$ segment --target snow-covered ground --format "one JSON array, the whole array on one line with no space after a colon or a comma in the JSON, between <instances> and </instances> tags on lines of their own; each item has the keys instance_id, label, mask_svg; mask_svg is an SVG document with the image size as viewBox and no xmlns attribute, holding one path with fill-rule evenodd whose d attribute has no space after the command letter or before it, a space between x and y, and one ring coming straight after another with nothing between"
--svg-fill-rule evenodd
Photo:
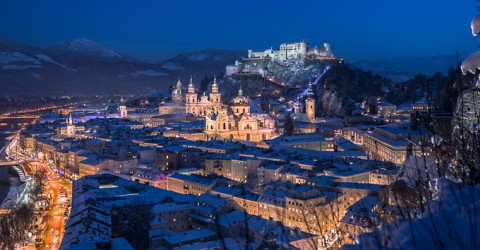
<instances>
[{"instance_id":1,"label":"snow-covered ground","mask_svg":"<svg viewBox=\"0 0 480 250\"><path fill-rule=\"evenodd\" d=\"M9 191L7 195L1 205L0 208L9 208L11 207L17 203L17 197L20 197L20 195L23 191L25 189L26 185L25 183L20 182L19 178L13 177L11 177L10 180L11 182Z\"/></svg>"}]
</instances>

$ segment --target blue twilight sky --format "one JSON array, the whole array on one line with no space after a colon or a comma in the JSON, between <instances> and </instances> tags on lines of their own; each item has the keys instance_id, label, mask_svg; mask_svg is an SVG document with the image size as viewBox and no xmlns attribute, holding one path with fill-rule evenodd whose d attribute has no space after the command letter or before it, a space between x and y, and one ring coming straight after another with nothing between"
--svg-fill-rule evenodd
<instances>
[{"instance_id":1,"label":"blue twilight sky","mask_svg":"<svg viewBox=\"0 0 480 250\"><path fill-rule=\"evenodd\" d=\"M210 48L246 50L247 49L262 50L271 46L277 49L280 43L298 41L304 39L313 45L321 45L325 42L330 42L335 54L349 60L359 59L404 56L427 56L451 54L458 50L462 54L466 55L478 48L478 41L471 36L470 21L479 12L476 8L480 3L470 0L324 0L301 1L239 0L235 1L213 0L130 0L83 0L79 1L53 0L1 0L0 5L0 35L36 45L47 46L62 40L77 38L87 38L106 45L118 51L154 59L161 59L183 52Z\"/></svg>"}]
</instances>

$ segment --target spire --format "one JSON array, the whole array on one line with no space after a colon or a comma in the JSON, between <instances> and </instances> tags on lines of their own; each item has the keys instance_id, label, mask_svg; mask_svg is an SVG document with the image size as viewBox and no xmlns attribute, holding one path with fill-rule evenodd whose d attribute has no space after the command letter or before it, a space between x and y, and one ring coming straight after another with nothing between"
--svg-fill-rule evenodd
<instances>
[{"instance_id":1,"label":"spire","mask_svg":"<svg viewBox=\"0 0 480 250\"><path fill-rule=\"evenodd\" d=\"M68 121L68 125L73 125L73 121L71 111L70 114Z\"/></svg>"},{"instance_id":2,"label":"spire","mask_svg":"<svg viewBox=\"0 0 480 250\"><path fill-rule=\"evenodd\" d=\"M190 82L188 86L188 93L195 93L195 87L193 83L193 76L190 76Z\"/></svg>"},{"instance_id":3,"label":"spire","mask_svg":"<svg viewBox=\"0 0 480 250\"><path fill-rule=\"evenodd\" d=\"M238 92L238 96L243 96L243 91L241 85Z\"/></svg>"},{"instance_id":4,"label":"spire","mask_svg":"<svg viewBox=\"0 0 480 250\"><path fill-rule=\"evenodd\" d=\"M214 77L214 81L212 85L212 93L218 93L218 87L216 79L216 77Z\"/></svg>"},{"instance_id":5,"label":"spire","mask_svg":"<svg viewBox=\"0 0 480 250\"><path fill-rule=\"evenodd\" d=\"M176 83L176 88L179 89L183 88L182 87L182 84L180 80L180 76L178 79L177 85Z\"/></svg>"}]
</instances>

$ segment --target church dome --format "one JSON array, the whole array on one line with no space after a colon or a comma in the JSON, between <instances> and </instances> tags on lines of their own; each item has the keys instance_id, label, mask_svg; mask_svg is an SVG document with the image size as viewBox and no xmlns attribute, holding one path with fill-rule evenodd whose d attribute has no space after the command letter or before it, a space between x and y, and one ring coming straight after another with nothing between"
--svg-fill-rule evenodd
<instances>
[{"instance_id":1,"label":"church dome","mask_svg":"<svg viewBox=\"0 0 480 250\"><path fill-rule=\"evenodd\" d=\"M238 92L238 96L233 99L232 101L232 105L237 106L248 106L250 105L250 101L248 97L243 96L243 91L240 86L240 88Z\"/></svg>"},{"instance_id":2,"label":"church dome","mask_svg":"<svg viewBox=\"0 0 480 250\"><path fill-rule=\"evenodd\" d=\"M182 89L175 89L172 93L173 96L178 96L182 95L182 91L183 93Z\"/></svg>"}]
</instances>

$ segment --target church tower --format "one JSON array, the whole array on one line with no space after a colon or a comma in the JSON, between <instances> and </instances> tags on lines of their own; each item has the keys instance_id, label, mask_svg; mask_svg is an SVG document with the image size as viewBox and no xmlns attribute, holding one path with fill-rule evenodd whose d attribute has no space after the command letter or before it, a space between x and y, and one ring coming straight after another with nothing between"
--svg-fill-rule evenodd
<instances>
[{"instance_id":1,"label":"church tower","mask_svg":"<svg viewBox=\"0 0 480 250\"><path fill-rule=\"evenodd\" d=\"M265 77L264 75L264 82L261 93L261 98L260 107L263 111L264 112L268 114L270 111L270 106L268 96L268 90L266 86L266 82Z\"/></svg>"},{"instance_id":2,"label":"church tower","mask_svg":"<svg viewBox=\"0 0 480 250\"><path fill-rule=\"evenodd\" d=\"M235 116L239 116L243 114L248 115L250 115L250 101L248 97L243 96L243 91L241 87L240 87L238 92L238 96L233 99L232 101L231 108Z\"/></svg>"},{"instance_id":3,"label":"church tower","mask_svg":"<svg viewBox=\"0 0 480 250\"><path fill-rule=\"evenodd\" d=\"M312 98L310 97L305 100L306 110L306 117L308 121L311 121L315 119L315 100Z\"/></svg>"},{"instance_id":4,"label":"church tower","mask_svg":"<svg viewBox=\"0 0 480 250\"><path fill-rule=\"evenodd\" d=\"M195 109L195 105L197 104L198 100L198 95L197 95L195 87L193 83L193 77L190 77L190 82L188 86L188 91L186 95L186 113L194 114L198 114Z\"/></svg>"},{"instance_id":5,"label":"church tower","mask_svg":"<svg viewBox=\"0 0 480 250\"><path fill-rule=\"evenodd\" d=\"M294 104L294 112L295 114L299 114L303 113L303 105L300 99L300 97L297 97L297 99L295 103Z\"/></svg>"},{"instance_id":6,"label":"church tower","mask_svg":"<svg viewBox=\"0 0 480 250\"><path fill-rule=\"evenodd\" d=\"M210 94L210 101L213 103L220 103L221 101L221 93L219 93L218 86L216 79L216 76L212 85L212 90Z\"/></svg>"},{"instance_id":7,"label":"church tower","mask_svg":"<svg viewBox=\"0 0 480 250\"><path fill-rule=\"evenodd\" d=\"M172 102L175 103L184 103L185 101L185 99L183 87L179 77L178 83L177 81L176 87L173 91L172 94Z\"/></svg>"},{"instance_id":8,"label":"church tower","mask_svg":"<svg viewBox=\"0 0 480 250\"><path fill-rule=\"evenodd\" d=\"M125 100L121 99L120 102L120 106L118 106L118 117L122 118L126 118L128 113L127 110L127 106L125 102Z\"/></svg>"},{"instance_id":9,"label":"church tower","mask_svg":"<svg viewBox=\"0 0 480 250\"><path fill-rule=\"evenodd\" d=\"M66 135L68 137L75 137L76 129L75 130L75 125L74 125L71 113L70 112L70 116L67 120Z\"/></svg>"},{"instance_id":10,"label":"church tower","mask_svg":"<svg viewBox=\"0 0 480 250\"><path fill-rule=\"evenodd\" d=\"M123 101L123 97L120 101L120 104L118 108L118 116L121 118L126 118L128 113L127 110L126 104L124 99Z\"/></svg>"}]
</instances>

